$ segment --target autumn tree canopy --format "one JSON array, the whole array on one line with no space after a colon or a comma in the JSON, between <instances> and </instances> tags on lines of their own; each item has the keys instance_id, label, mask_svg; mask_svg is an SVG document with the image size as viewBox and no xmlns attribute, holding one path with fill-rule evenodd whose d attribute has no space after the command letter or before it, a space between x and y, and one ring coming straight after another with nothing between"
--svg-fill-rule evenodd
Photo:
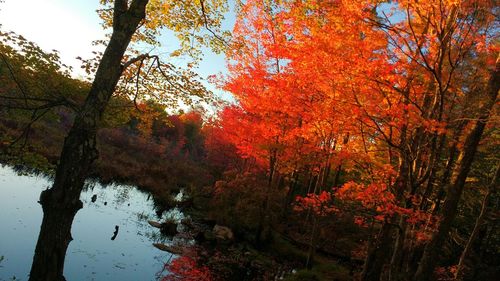
<instances>
[{"instance_id":1,"label":"autumn tree canopy","mask_svg":"<svg viewBox=\"0 0 500 281\"><path fill-rule=\"evenodd\" d=\"M80 58L89 77L88 81L73 82L59 61L57 53L45 53L22 37L11 33L0 33L0 80L6 90L0 97L0 105L15 110L35 110L30 120L37 120L47 107L66 106L75 116L63 146L52 188L42 192L40 199L44 216L29 280L63 280L64 256L71 239L71 225L75 215L82 206L79 196L93 163L99 156L96 145L98 127L124 115L133 119L128 129L156 140L154 153L162 154L163 159L177 157L203 163L213 178L213 186L190 187L203 203L210 220L232 228L236 236L259 250L284 250L276 245L285 240L303 252L299 257L305 270L313 270L324 255L352 265L349 277L361 280L473 280L482 273L470 264L487 264L488 257L496 257L499 236L492 210L498 178L498 94L500 87L499 9L494 0L423 0L393 1L363 0L257 0L237 1L236 21L231 35L220 28L229 4L221 0L174 1L166 0L101 0L102 8L98 12L109 34L105 51L92 58ZM235 102L224 104L214 116L204 116L196 112L167 116L165 109L183 104L210 103L216 99L202 84L196 72L203 46L226 55L227 73L213 76L211 81L234 97ZM221 269L207 261L208 251L201 251L201 257L180 257L165 267L171 272L163 280L224 280ZM180 47L166 56L154 52L161 43L161 32L171 30L180 42ZM241 260L228 258L214 250L214 260L230 260L237 269L251 252L245 248ZM168 59L181 56L190 58L185 68L173 65ZM109 105L118 101L119 106L110 109ZM21 80L35 80L25 85Z\"/></svg>"},{"instance_id":2,"label":"autumn tree canopy","mask_svg":"<svg viewBox=\"0 0 500 281\"><path fill-rule=\"evenodd\" d=\"M490 1L249 1L242 3L233 32L234 40L227 53L229 74L217 80L220 85L235 96L237 103L221 110L218 123L225 141L232 144L246 161L248 172L256 165L266 172L269 184L261 192L271 194L280 193L286 198L299 194L300 209L319 216L306 216L311 222L311 248L315 247L319 217L324 216L321 206L328 204L333 213L354 212L360 225L377 225L379 233L367 251L361 280L379 280L382 274L388 274L392 280L414 275L417 280L430 280L436 266L435 260L454 220L465 183L481 139L495 131L498 124L495 106L499 88L498 23L494 18L499 9ZM265 196L260 210L264 226L275 201ZM494 157L490 165L497 166L498 158ZM408 256L412 259L400 262L403 256Z\"/></svg>"},{"instance_id":3,"label":"autumn tree canopy","mask_svg":"<svg viewBox=\"0 0 500 281\"><path fill-rule=\"evenodd\" d=\"M61 151L52 187L42 192L39 202L42 206L44 214L30 274L30 280L65 280L63 274L66 251L71 239L71 227L75 214L83 206L79 198L82 190L93 164L99 155L97 148L97 131L103 120L104 115L113 96L121 95L123 101L129 100L139 110L144 102L151 99L166 106L176 106L181 101L189 105L196 101L211 99L211 94L201 83L192 68L201 56L200 46L207 46L216 51L221 51L228 35L220 30L223 15L227 8L226 2L218 0L184 1L140 0L101 0L103 8L98 11L103 21L103 27L111 31L106 41L96 43L106 45L104 52L93 58L80 58L89 77L87 87L88 92L83 101L76 103L64 96L59 97L50 91L28 91L24 79L42 79L45 74L60 74L62 83L68 74L61 71L57 53L45 53L36 46L22 37L7 33L0 33L3 42L0 46L2 65L1 72L10 72L9 92L1 97L0 104L27 110L33 110L32 122L37 121L46 109L56 106L71 106L75 113L73 120ZM186 54L193 58L187 69L180 69L158 54L139 52L138 45L160 45L159 37L162 29L171 29L180 41L180 48L170 56ZM10 66L12 62L23 71L23 77L17 77ZM154 109L148 114L155 114ZM29 87L33 90L38 87Z\"/></svg>"}]
</instances>

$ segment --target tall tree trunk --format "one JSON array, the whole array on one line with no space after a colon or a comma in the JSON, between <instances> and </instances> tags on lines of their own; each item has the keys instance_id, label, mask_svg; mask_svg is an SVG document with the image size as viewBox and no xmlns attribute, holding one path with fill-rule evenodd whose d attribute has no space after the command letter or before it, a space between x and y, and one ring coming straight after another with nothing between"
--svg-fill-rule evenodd
<instances>
[{"instance_id":1,"label":"tall tree trunk","mask_svg":"<svg viewBox=\"0 0 500 281\"><path fill-rule=\"evenodd\" d=\"M262 203L261 208L260 216L255 235L256 245L259 248L263 246L262 242L267 239L265 232L268 225L269 215L269 207L270 193L272 190L275 179L276 173L276 169L277 153L275 149L270 152L269 165L269 172L267 190L265 190L265 198ZM278 141L276 138L276 144Z\"/></svg>"},{"instance_id":2,"label":"tall tree trunk","mask_svg":"<svg viewBox=\"0 0 500 281\"><path fill-rule=\"evenodd\" d=\"M100 121L107 104L114 91L123 70L121 63L124 54L136 29L145 16L145 8L148 0L134 0L128 8L127 0L115 0L113 26L113 32L102 58L89 93L81 109L75 118L72 128L65 139L60 159L52 188L41 193L39 202L42 206L44 215L35 251L29 281L60 281L65 280L63 274L66 251L71 240L71 226L75 215L82 205L79 197L92 164L97 157L96 140L97 125Z\"/></svg>"},{"instance_id":3,"label":"tall tree trunk","mask_svg":"<svg viewBox=\"0 0 500 281\"><path fill-rule=\"evenodd\" d=\"M416 274L413 280L424 281L431 280L434 270L440 249L451 228L452 224L457 212L458 205L465 183L466 178L469 172L480 140L487 122L490 116L490 113L496 101L500 87L500 54L497 58L495 68L490 77L487 90L487 100L484 105L479 109L481 113L476 124L465 140L464 148L457 161L457 173L452 185L450 185L443 207L442 214L442 219L437 230L433 235L430 242L426 246Z\"/></svg>"},{"instance_id":4,"label":"tall tree trunk","mask_svg":"<svg viewBox=\"0 0 500 281\"><path fill-rule=\"evenodd\" d=\"M285 198L283 202L282 220L286 221L287 220L291 210L293 197L299 185L299 177L300 175L296 168L291 176L292 180L289 183L289 188L286 194Z\"/></svg>"},{"instance_id":5,"label":"tall tree trunk","mask_svg":"<svg viewBox=\"0 0 500 281\"><path fill-rule=\"evenodd\" d=\"M400 216L399 226L397 235L390 263L389 280L392 281L400 280L400 274L402 265L403 255L407 231L408 224L405 220L405 216Z\"/></svg>"},{"instance_id":6,"label":"tall tree trunk","mask_svg":"<svg viewBox=\"0 0 500 281\"><path fill-rule=\"evenodd\" d=\"M378 236L377 240L373 246L369 251L361 275L361 281L379 281L383 266L385 262L389 256L392 239L392 225L386 221L382 226Z\"/></svg>"},{"instance_id":7,"label":"tall tree trunk","mask_svg":"<svg viewBox=\"0 0 500 281\"><path fill-rule=\"evenodd\" d=\"M376 242L371 249L369 249L363 268L361 276L361 281L379 281L381 276L383 267L390 255L392 245L391 245L393 233L393 223L389 222L387 218L383 224ZM396 194L396 201L400 201L406 187L407 179L408 162L405 154L400 160L400 166L398 179L397 179L395 184Z\"/></svg>"},{"instance_id":8,"label":"tall tree trunk","mask_svg":"<svg viewBox=\"0 0 500 281\"><path fill-rule=\"evenodd\" d=\"M313 222L311 235L309 247L305 265L307 269L311 270L314 262L314 258L316 247L317 229L318 225L317 227L318 221L317 223L318 218L316 214L313 214L313 219L312 217Z\"/></svg>"},{"instance_id":9,"label":"tall tree trunk","mask_svg":"<svg viewBox=\"0 0 500 281\"><path fill-rule=\"evenodd\" d=\"M439 136L437 145L433 151L430 161L426 187L422 196L422 200L419 207L422 210L427 210L429 197L433 192L436 178L436 174L438 170L441 163L440 162L441 155L446 142L446 135L444 134Z\"/></svg>"},{"instance_id":10,"label":"tall tree trunk","mask_svg":"<svg viewBox=\"0 0 500 281\"><path fill-rule=\"evenodd\" d=\"M338 167L337 167L334 179L333 186L333 187L337 187L339 185L340 179L340 175L342 171L342 163L339 163ZM346 146L349 141L350 134L349 133L344 137L343 144L343 148Z\"/></svg>"},{"instance_id":11,"label":"tall tree trunk","mask_svg":"<svg viewBox=\"0 0 500 281\"><path fill-rule=\"evenodd\" d=\"M463 251L458 264L457 269L455 273L455 279L462 280L463 276L464 268L464 263L472 248L472 245L476 239L479 233L484 220L486 218L488 206L490 199L491 195L495 192L496 187L500 184L499 182L500 176L500 165L497 165L496 171L490 184L488 187L488 190L483 200L482 205L481 211L476 221L475 225L467 243Z\"/></svg>"},{"instance_id":12,"label":"tall tree trunk","mask_svg":"<svg viewBox=\"0 0 500 281\"><path fill-rule=\"evenodd\" d=\"M369 250L368 254L366 258L361 276L361 281L379 281L381 276L383 267L390 255L392 246L393 227L394 223L389 222L387 217L386 218L377 241L373 248ZM406 149L401 149L399 159L399 167L398 176L393 187L395 194L395 199L398 204L402 200L404 193L408 186L409 172L409 161L408 152ZM406 144L406 127L404 127L401 134L400 147L405 148ZM397 220L396 216L388 219Z\"/></svg>"}]
</instances>

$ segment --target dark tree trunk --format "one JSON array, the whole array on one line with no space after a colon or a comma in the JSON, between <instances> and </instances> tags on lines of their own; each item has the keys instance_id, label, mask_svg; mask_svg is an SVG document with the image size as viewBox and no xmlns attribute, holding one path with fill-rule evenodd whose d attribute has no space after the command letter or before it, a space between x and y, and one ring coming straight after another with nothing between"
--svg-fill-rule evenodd
<instances>
[{"instance_id":1,"label":"dark tree trunk","mask_svg":"<svg viewBox=\"0 0 500 281\"><path fill-rule=\"evenodd\" d=\"M374 247L368 251L368 254L366 258L361 276L361 281L379 281L382 271L384 265L390 256L393 242L393 229L394 221L390 222L387 218L383 225L378 239ZM409 172L408 150L402 150L400 155L399 174L393 187L395 191L396 202L401 202L405 191L407 189L409 176ZM401 138L401 146L404 147L406 143L406 128L404 128ZM389 219L397 220L397 215Z\"/></svg>"},{"instance_id":2,"label":"dark tree trunk","mask_svg":"<svg viewBox=\"0 0 500 281\"><path fill-rule=\"evenodd\" d=\"M439 252L450 230L457 211L458 204L464 187L466 178L469 172L480 140L487 122L490 116L490 113L496 101L500 87L500 56L498 56L495 69L492 73L488 83L487 94L487 100L484 105L479 109L481 113L478 121L466 138L463 150L457 161L457 173L452 185L449 186L448 192L443 206L442 215L442 220L427 246L426 246L416 274L413 280L424 281L431 280L439 256Z\"/></svg>"},{"instance_id":3,"label":"dark tree trunk","mask_svg":"<svg viewBox=\"0 0 500 281\"><path fill-rule=\"evenodd\" d=\"M298 171L295 170L292 174L292 180L289 184L289 188L283 201L283 205L282 209L283 209L281 216L281 219L284 221L288 220L288 217L290 213L292 205L293 196L299 185L299 175Z\"/></svg>"},{"instance_id":4,"label":"dark tree trunk","mask_svg":"<svg viewBox=\"0 0 500 281\"><path fill-rule=\"evenodd\" d=\"M318 221L317 223L318 217L314 214L312 220L313 218L313 222L311 235L309 247L305 265L308 270L312 269L314 262L314 258L316 250L317 231L318 225L317 227Z\"/></svg>"},{"instance_id":5,"label":"dark tree trunk","mask_svg":"<svg viewBox=\"0 0 500 281\"><path fill-rule=\"evenodd\" d=\"M400 216L399 226L395 243L394 242L394 247L390 263L389 280L392 281L401 280L400 275L402 265L404 248L408 225L407 224L404 216Z\"/></svg>"},{"instance_id":6,"label":"dark tree trunk","mask_svg":"<svg viewBox=\"0 0 500 281\"><path fill-rule=\"evenodd\" d=\"M488 190L483 200L480 214L476 220L476 222L472 232L460 258L455 275L455 280L463 280L464 267L465 261L472 249L473 244L479 235L480 230L487 215L487 211L490 199L496 188L499 184L500 174L500 165L497 165L496 171L490 184L488 187Z\"/></svg>"},{"instance_id":7,"label":"dark tree trunk","mask_svg":"<svg viewBox=\"0 0 500 281\"><path fill-rule=\"evenodd\" d=\"M64 265L64 260L67 248L72 239L71 234L71 227L74 217L78 210L82 207L82 203L78 199L79 193L70 196L77 199L74 203L68 202L65 203L57 202L56 196L53 195L54 189L50 189L42 192L40 200L44 214L30 274L30 280L45 280L62 281L66 279L63 277Z\"/></svg>"},{"instance_id":8,"label":"dark tree trunk","mask_svg":"<svg viewBox=\"0 0 500 281\"><path fill-rule=\"evenodd\" d=\"M387 222L383 224L377 239L371 250L370 248L365 262L361 276L361 281L379 281L383 266L388 258L390 254L390 250L392 239L392 225Z\"/></svg>"},{"instance_id":9,"label":"dark tree trunk","mask_svg":"<svg viewBox=\"0 0 500 281\"><path fill-rule=\"evenodd\" d=\"M121 62L124 54L137 27L145 16L145 6L149 0L134 0L128 8L127 0L115 0L113 26L113 32L96 73L92 86L83 106L75 118L73 125L65 140L52 189L41 192L40 201L44 214L30 274L29 281L60 281L65 280L63 274L66 251L71 240L71 226L75 215L82 205L79 197L92 164L97 157L96 140L97 125L100 121L107 104L114 91L123 70Z\"/></svg>"},{"instance_id":10,"label":"dark tree trunk","mask_svg":"<svg viewBox=\"0 0 500 281\"><path fill-rule=\"evenodd\" d=\"M276 167L277 155L276 151L273 151L269 160L269 174L268 181L267 190L265 190L265 197L262 203L260 211L260 216L257 227L255 237L256 243L256 247L259 248L263 247L263 243L267 238L267 230L269 218L269 209L270 193L272 190L276 175Z\"/></svg>"}]
</instances>

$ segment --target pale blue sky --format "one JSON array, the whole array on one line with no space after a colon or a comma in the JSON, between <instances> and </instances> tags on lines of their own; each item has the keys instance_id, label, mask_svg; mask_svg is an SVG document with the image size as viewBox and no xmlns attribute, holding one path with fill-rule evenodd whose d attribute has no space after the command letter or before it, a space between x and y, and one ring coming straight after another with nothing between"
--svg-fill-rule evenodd
<instances>
[{"instance_id":1,"label":"pale blue sky","mask_svg":"<svg viewBox=\"0 0 500 281\"><path fill-rule=\"evenodd\" d=\"M73 67L77 75L84 75L79 68L80 64L76 57L90 58L93 50L102 50L91 45L92 40L104 39L105 32L101 27L101 22L95 11L99 8L99 0L5 0L4 4L0 4L0 22L2 31L13 31L24 36L29 40L34 41L45 50L49 51L54 49L59 51L62 62ZM204 58L200 64L198 72L201 77L205 78L209 75L226 72L224 56L215 54L208 49L204 49ZM161 52L167 52L177 47L177 39L172 35L167 33L160 38L163 46ZM234 23L234 14L232 10L226 17L223 28L231 30ZM212 86L207 84L207 87L213 90L226 99L230 99L228 95L217 90ZM183 59L177 59L174 64L184 65Z\"/></svg>"}]
</instances>

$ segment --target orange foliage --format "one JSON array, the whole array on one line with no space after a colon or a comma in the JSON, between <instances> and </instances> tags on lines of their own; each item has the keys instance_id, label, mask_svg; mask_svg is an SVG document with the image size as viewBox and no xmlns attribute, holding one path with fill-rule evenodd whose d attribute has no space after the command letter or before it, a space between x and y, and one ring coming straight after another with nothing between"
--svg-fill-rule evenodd
<instances>
[{"instance_id":1,"label":"orange foliage","mask_svg":"<svg viewBox=\"0 0 500 281\"><path fill-rule=\"evenodd\" d=\"M234 30L235 43L227 50L229 75L219 79L219 84L236 98L237 104L224 108L219 115L219 138L233 145L240 157L253 160L272 177L277 173L288 180L301 172L317 180L317 190L326 190L331 170L345 173L344 184L335 194L341 200L358 202L378 220L383 221L397 215L403 216L409 224L429 226L434 219L420 208L429 169L437 153L437 140L446 134L445 147L461 113L459 108L467 108L467 100L464 93L472 82L459 71L459 67L468 67L464 61L467 54L477 59L477 63L492 66L489 57L499 49L487 33L494 16L484 11L491 9L489 1L394 1L388 2L369 0L340 1L267 1L249 0L244 3L238 16ZM320 213L326 210L335 210L329 192L307 194L298 198L299 209L311 208ZM475 11L481 13L481 22L477 23L469 16ZM414 170L401 169L402 163ZM478 73L485 73L482 67L476 68ZM359 217L356 222L363 224L363 218Z\"/></svg>"}]
</instances>

